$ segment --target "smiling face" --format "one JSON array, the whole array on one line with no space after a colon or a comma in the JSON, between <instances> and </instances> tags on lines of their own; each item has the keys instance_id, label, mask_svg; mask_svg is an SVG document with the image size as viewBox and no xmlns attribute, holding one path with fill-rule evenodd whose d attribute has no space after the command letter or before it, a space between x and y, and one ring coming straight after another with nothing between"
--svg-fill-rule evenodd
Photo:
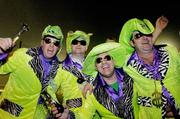
<instances>
[{"instance_id":1,"label":"smiling face","mask_svg":"<svg viewBox=\"0 0 180 119\"><path fill-rule=\"evenodd\" d=\"M45 37L41 42L41 45L44 57L48 59L50 59L56 55L60 48L60 41L55 38L51 37L47 36L49 37Z\"/></svg>"},{"instance_id":2,"label":"smiling face","mask_svg":"<svg viewBox=\"0 0 180 119\"><path fill-rule=\"evenodd\" d=\"M106 78L111 78L114 74L114 62L110 56L109 57L108 53L103 53L99 55L98 54L96 61L96 68L101 75Z\"/></svg>"}]
</instances>

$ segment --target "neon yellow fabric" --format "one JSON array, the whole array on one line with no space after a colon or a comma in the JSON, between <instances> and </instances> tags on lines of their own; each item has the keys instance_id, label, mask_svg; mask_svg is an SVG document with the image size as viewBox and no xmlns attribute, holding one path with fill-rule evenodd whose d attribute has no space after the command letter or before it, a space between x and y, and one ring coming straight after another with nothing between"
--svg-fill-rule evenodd
<instances>
[{"instance_id":1,"label":"neon yellow fabric","mask_svg":"<svg viewBox=\"0 0 180 119\"><path fill-rule=\"evenodd\" d=\"M5 87L3 92L0 97L0 104L3 99L8 99L8 100L17 104L23 107L23 109L18 118L19 119L44 119L44 117L46 112L43 107L39 104L37 108L38 99L40 95L41 89L41 84L39 80L31 67L28 63L32 58L32 57L26 54L27 50L26 48L21 48L23 49L19 49L13 53L13 55L9 57L7 62L3 65L0 68L0 74L6 74L10 73L8 82L7 83ZM63 89L64 93L64 102L65 104L65 100L75 98L81 97L81 92L76 84L77 84L76 80L78 79L70 73L62 69L61 65L57 72L57 74L55 78L50 83L48 87L48 91L52 96L55 100L56 98L54 94L60 86ZM3 118L10 119L17 119L17 117L13 116L9 113L6 112L1 109L0 110L0 119L5 119ZM45 112L43 115L43 113L39 114L39 112ZM79 109L71 109L76 111ZM37 110L36 115L35 114L36 109Z\"/></svg>"},{"instance_id":2,"label":"neon yellow fabric","mask_svg":"<svg viewBox=\"0 0 180 119\"><path fill-rule=\"evenodd\" d=\"M68 54L72 52L71 45L72 41L77 38L79 37L85 40L87 44L87 48L89 46L90 40L90 36L94 35L91 33L86 33L82 31L78 30L74 31L76 32L71 31L67 33L66 44L66 50Z\"/></svg>"},{"instance_id":3,"label":"neon yellow fabric","mask_svg":"<svg viewBox=\"0 0 180 119\"><path fill-rule=\"evenodd\" d=\"M153 30L154 32L154 27L149 20L145 19L142 20L135 18L128 20L123 26L120 33L119 40L120 45L126 49L128 53L132 53L134 50L134 48L132 48L129 42L130 42L132 35L133 31L139 31L144 34L152 34Z\"/></svg>"},{"instance_id":4,"label":"neon yellow fabric","mask_svg":"<svg viewBox=\"0 0 180 119\"><path fill-rule=\"evenodd\" d=\"M93 94L88 95L90 94L87 95L86 103L83 103L83 108L80 109L80 112L82 112L78 114L78 118L83 119L91 119L93 118L93 114L94 116L95 114L96 109L102 117L100 118L103 119L122 119L116 116L108 110L101 104L97 101Z\"/></svg>"},{"instance_id":5,"label":"neon yellow fabric","mask_svg":"<svg viewBox=\"0 0 180 119\"><path fill-rule=\"evenodd\" d=\"M126 67L128 66L124 65L124 70L133 78L134 82L134 91L133 104L135 113L135 117L139 119L153 119L157 118L158 119L162 118L161 113L161 108L156 108L155 106L149 107L148 107L137 105L137 96L145 96L153 98L152 97L152 93L154 92L155 88L154 80L146 78L141 75L134 69L130 66ZM167 50L170 58L169 61L169 68L164 80L163 79L164 86L168 89L175 99L175 100L178 104L180 107L180 94L179 96L180 88L180 67L179 69L180 64L179 60L180 56L177 50L173 47L169 45L169 46L166 47ZM158 89L160 93L161 91L161 86L160 81L155 81Z\"/></svg>"},{"instance_id":6,"label":"neon yellow fabric","mask_svg":"<svg viewBox=\"0 0 180 119\"><path fill-rule=\"evenodd\" d=\"M124 48L120 47L119 43L113 42L106 42L108 43L103 43L98 45L94 47L93 48L88 54L84 62L82 72L88 75L90 75L94 77L96 77L97 73L95 66L95 61L97 57L97 53L98 54L105 52L108 52L110 56L114 59L116 59L114 60L119 62L115 62L115 67L122 67L124 65L124 61L126 57L126 50Z\"/></svg>"}]
</instances>

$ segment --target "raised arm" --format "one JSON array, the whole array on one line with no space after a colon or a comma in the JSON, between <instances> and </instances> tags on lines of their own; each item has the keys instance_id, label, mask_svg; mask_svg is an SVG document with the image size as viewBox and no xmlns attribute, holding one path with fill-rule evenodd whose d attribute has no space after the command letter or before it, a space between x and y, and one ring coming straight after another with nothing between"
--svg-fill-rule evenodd
<instances>
[{"instance_id":1,"label":"raised arm","mask_svg":"<svg viewBox=\"0 0 180 119\"><path fill-rule=\"evenodd\" d=\"M158 37L163 30L164 30L167 25L169 21L165 16L161 16L156 20L155 29L153 33L153 42L155 43L156 42Z\"/></svg>"}]
</instances>

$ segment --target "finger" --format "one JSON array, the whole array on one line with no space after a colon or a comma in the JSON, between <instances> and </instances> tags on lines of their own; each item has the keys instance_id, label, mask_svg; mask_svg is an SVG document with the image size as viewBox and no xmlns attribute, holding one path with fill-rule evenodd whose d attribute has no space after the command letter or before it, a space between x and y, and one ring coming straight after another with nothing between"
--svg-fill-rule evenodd
<instances>
[{"instance_id":1,"label":"finger","mask_svg":"<svg viewBox=\"0 0 180 119\"><path fill-rule=\"evenodd\" d=\"M83 90L82 94L84 98L86 98L87 90Z\"/></svg>"},{"instance_id":2,"label":"finger","mask_svg":"<svg viewBox=\"0 0 180 119\"><path fill-rule=\"evenodd\" d=\"M62 116L62 114L60 113L59 113L54 116L58 118Z\"/></svg>"}]
</instances>

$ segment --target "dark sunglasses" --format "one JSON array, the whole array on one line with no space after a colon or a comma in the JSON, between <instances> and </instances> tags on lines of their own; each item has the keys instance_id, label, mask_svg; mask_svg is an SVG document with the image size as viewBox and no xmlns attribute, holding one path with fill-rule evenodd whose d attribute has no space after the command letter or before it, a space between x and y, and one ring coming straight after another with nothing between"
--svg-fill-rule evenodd
<instances>
[{"instance_id":1,"label":"dark sunglasses","mask_svg":"<svg viewBox=\"0 0 180 119\"><path fill-rule=\"evenodd\" d=\"M106 61L110 61L112 59L111 56L107 55L103 58L102 57L98 57L96 60L96 63L99 64L104 60Z\"/></svg>"},{"instance_id":2,"label":"dark sunglasses","mask_svg":"<svg viewBox=\"0 0 180 119\"><path fill-rule=\"evenodd\" d=\"M79 40L75 40L77 39L73 40L71 44L73 45L77 45L78 43L79 42L82 46L86 46L86 41L85 40L77 41Z\"/></svg>"},{"instance_id":3,"label":"dark sunglasses","mask_svg":"<svg viewBox=\"0 0 180 119\"><path fill-rule=\"evenodd\" d=\"M49 38L45 38L44 40L46 44L48 44L52 43L57 47L59 47L60 43L61 42L56 40L54 41Z\"/></svg>"},{"instance_id":4,"label":"dark sunglasses","mask_svg":"<svg viewBox=\"0 0 180 119\"><path fill-rule=\"evenodd\" d=\"M133 34L132 37L132 41L134 39L138 39L143 36L153 37L152 36L152 34L143 34L139 32L140 33Z\"/></svg>"}]
</instances>

